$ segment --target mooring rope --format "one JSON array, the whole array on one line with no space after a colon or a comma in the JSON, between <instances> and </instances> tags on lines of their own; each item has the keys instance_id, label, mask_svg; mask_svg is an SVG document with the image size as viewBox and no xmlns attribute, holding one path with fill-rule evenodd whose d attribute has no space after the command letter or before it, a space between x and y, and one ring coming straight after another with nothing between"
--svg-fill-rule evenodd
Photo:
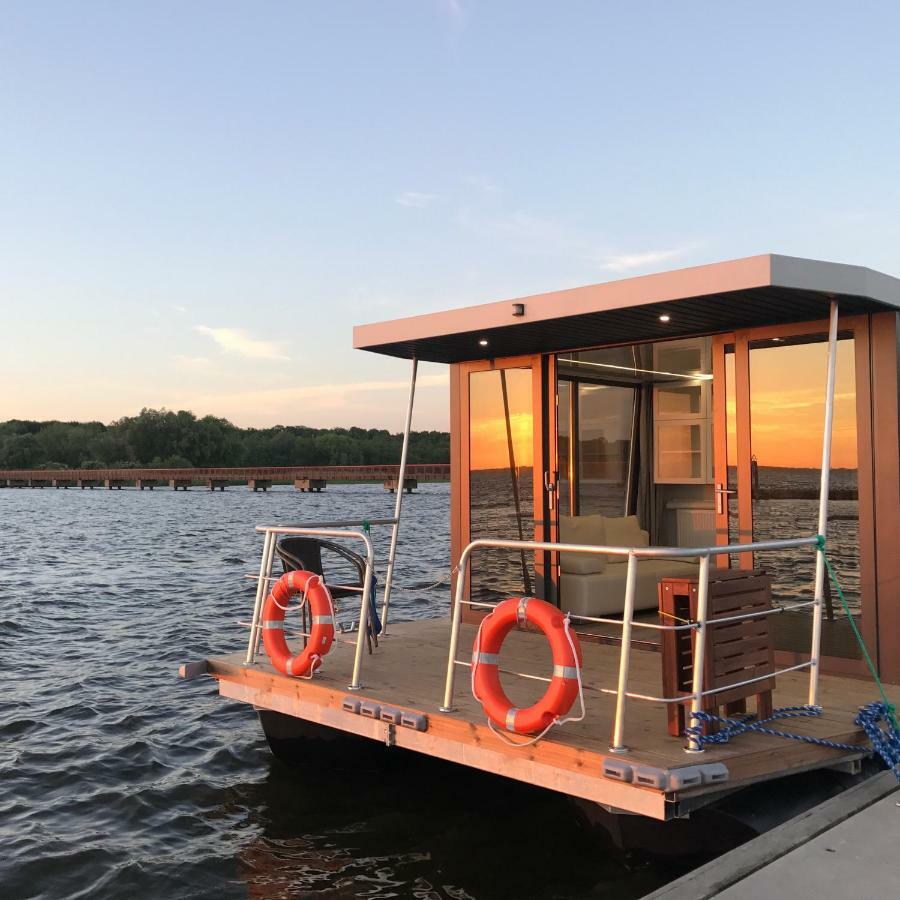
<instances>
[{"instance_id":1,"label":"mooring rope","mask_svg":"<svg viewBox=\"0 0 900 900\"><path fill-rule=\"evenodd\" d=\"M825 536L817 535L817 547L822 556L829 577L836 590L846 616L881 696L881 702L874 702L859 708L854 724L863 729L872 744L871 748L842 743L767 727L768 723L787 718L820 716L823 708L816 706L796 706L777 709L767 719L757 720L748 715L732 718L719 716L705 711L689 713L693 723L685 729L685 733L696 745L728 743L733 737L750 732L765 734L829 748L853 752L877 753L900 782L900 729L897 722L895 706L890 703L873 661L847 602L832 565L825 551ZM723 726L717 733L707 735L703 733L705 723L713 723Z\"/></svg>"}]
</instances>

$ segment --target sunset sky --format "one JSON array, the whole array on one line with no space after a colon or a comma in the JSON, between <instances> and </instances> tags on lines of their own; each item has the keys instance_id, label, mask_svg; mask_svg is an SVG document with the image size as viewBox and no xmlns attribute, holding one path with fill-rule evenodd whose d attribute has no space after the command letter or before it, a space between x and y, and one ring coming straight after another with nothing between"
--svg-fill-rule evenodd
<instances>
[{"instance_id":1,"label":"sunset sky","mask_svg":"<svg viewBox=\"0 0 900 900\"><path fill-rule=\"evenodd\" d=\"M751 448L760 466L775 466L817 468L821 466L826 360L825 345L820 343L786 347L757 348L750 351L751 403ZM832 465L836 468L857 468L856 400L852 341L842 339L839 343L835 377L835 407L832 437Z\"/></svg>"},{"instance_id":2,"label":"sunset sky","mask_svg":"<svg viewBox=\"0 0 900 900\"><path fill-rule=\"evenodd\" d=\"M900 7L882 3L549 3L418 0L379 3L206 0L121 3L108 0L4 3L0 43L0 267L0 418L113 419L152 405L223 415L242 425L292 424L402 427L408 365L351 350L351 325L768 251L861 264L900 275L900 134L895 113L900 78ZM447 427L448 389L445 369L423 365L415 427Z\"/></svg>"}]
</instances>

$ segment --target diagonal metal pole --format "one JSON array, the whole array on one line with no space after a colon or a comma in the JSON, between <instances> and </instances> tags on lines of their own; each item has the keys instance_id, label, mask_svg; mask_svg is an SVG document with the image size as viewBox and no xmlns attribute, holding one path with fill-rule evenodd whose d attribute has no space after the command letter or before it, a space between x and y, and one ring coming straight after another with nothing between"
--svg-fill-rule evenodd
<instances>
[{"instance_id":1,"label":"diagonal metal pole","mask_svg":"<svg viewBox=\"0 0 900 900\"><path fill-rule=\"evenodd\" d=\"M413 358L408 402L401 455L399 477L396 493L394 516L389 554L386 573L381 617L382 625L382 635L387 636L389 606L397 547L406 471L414 402L417 373L417 359Z\"/></svg>"},{"instance_id":2,"label":"diagonal metal pole","mask_svg":"<svg viewBox=\"0 0 900 900\"><path fill-rule=\"evenodd\" d=\"M825 538L827 533L831 451L833 424L838 322L839 311L837 301L831 300L830 312L825 408L819 499L818 534ZM817 549L816 560L813 616L810 658L810 676L808 702L809 706L819 706L819 676L825 572L824 548Z\"/></svg>"},{"instance_id":3,"label":"diagonal metal pole","mask_svg":"<svg viewBox=\"0 0 900 900\"><path fill-rule=\"evenodd\" d=\"M522 515L518 482L518 474L516 466L511 424L506 374L506 369L500 369L502 397L504 412L508 452L512 488L519 541L524 540L524 535L522 521ZM532 594L532 585L524 549L521 553L521 562L524 592L527 596Z\"/></svg>"}]
</instances>

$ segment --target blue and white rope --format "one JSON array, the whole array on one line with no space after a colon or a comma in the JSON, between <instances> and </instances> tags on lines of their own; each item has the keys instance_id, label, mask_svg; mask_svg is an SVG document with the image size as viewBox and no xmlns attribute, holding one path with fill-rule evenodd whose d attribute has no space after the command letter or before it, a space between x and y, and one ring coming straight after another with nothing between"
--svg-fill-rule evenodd
<instances>
[{"instance_id":1,"label":"blue and white rope","mask_svg":"<svg viewBox=\"0 0 900 900\"><path fill-rule=\"evenodd\" d=\"M738 735L752 732L795 740L814 745L852 752L872 752L869 748L854 744L847 744L807 735L801 735L766 727L769 722L790 718L816 717L822 714L822 707L806 706L792 706L775 710L772 716L761 720L755 720L748 716L733 718L724 717L703 711L689 714L699 722L685 729L686 735L700 744L725 744ZM724 726L715 734L703 735L703 723L714 723Z\"/></svg>"}]
</instances>

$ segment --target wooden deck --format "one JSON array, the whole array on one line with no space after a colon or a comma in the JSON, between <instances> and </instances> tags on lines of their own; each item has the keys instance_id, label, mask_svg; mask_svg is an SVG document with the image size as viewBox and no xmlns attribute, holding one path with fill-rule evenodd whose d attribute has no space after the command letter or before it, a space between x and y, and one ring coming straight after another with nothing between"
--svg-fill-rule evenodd
<instances>
[{"instance_id":1,"label":"wooden deck","mask_svg":"<svg viewBox=\"0 0 900 900\"><path fill-rule=\"evenodd\" d=\"M394 624L373 655L364 657L361 692L348 693L353 655L351 645L335 645L320 672L311 680L289 678L274 671L263 653L252 667L243 664L244 653L206 661L205 670L218 679L222 696L590 800L615 809L663 819L676 817L715 793L809 769L827 767L858 755L764 735L745 735L698 755L684 753L683 740L667 735L665 705L631 700L627 707L625 731L627 754L608 754L615 697L586 689L586 720L554 729L547 738L528 748L512 748L488 729L483 711L469 691L469 668L458 666L454 713L441 714L450 621L443 619ZM825 713L820 717L787 720L785 730L846 743L865 743L865 735L852 723L857 707L876 698L873 686L864 681L822 675L821 698ZM723 763L729 770L728 783L675 792L644 788L602 776L606 759L668 770L709 763ZM503 650L502 668L547 675L551 667L549 650L542 636L517 631L508 637ZM427 714L428 730L422 733L342 710L341 704L348 695ZM594 687L615 687L619 657L618 647L583 643L585 684ZM632 652L629 691L661 696L660 654L636 650ZM807 677L803 672L779 676L775 696L776 707L806 703ZM503 676L510 699L525 707L543 692L543 683ZM474 629L464 625L460 640L460 658L466 658L474 638Z\"/></svg>"}]
</instances>

